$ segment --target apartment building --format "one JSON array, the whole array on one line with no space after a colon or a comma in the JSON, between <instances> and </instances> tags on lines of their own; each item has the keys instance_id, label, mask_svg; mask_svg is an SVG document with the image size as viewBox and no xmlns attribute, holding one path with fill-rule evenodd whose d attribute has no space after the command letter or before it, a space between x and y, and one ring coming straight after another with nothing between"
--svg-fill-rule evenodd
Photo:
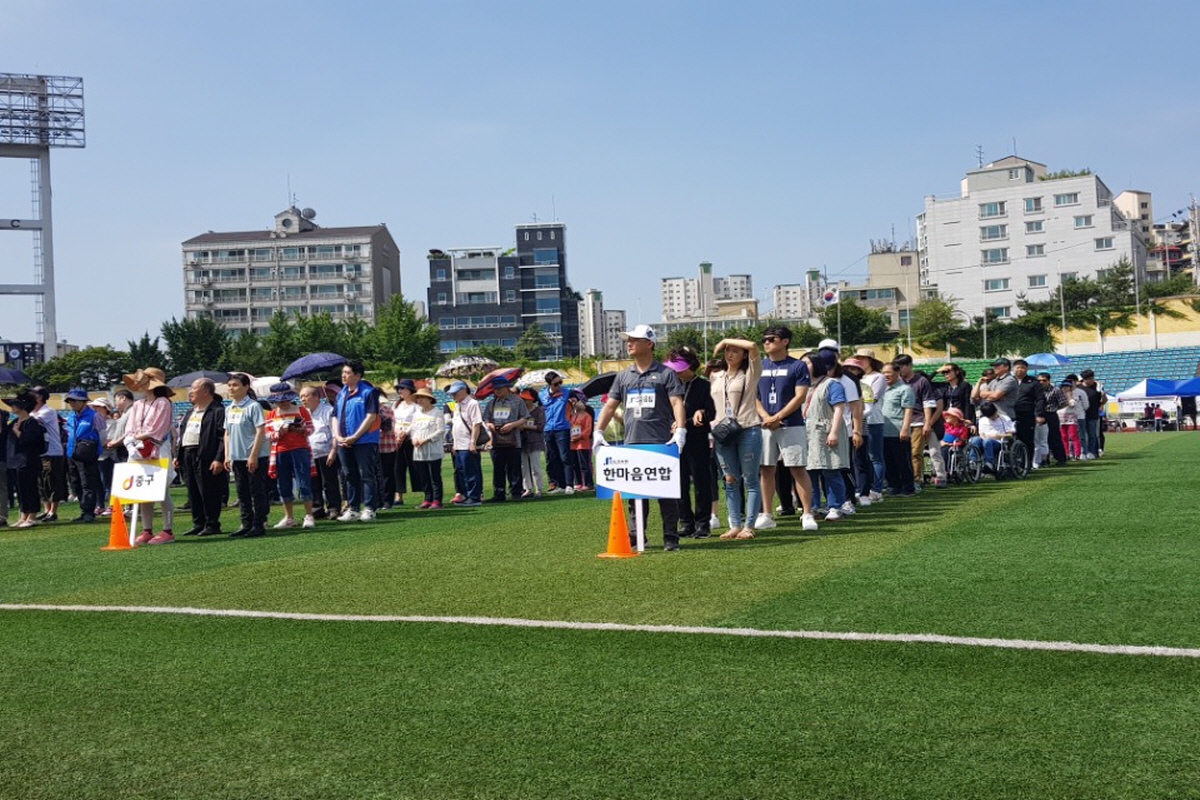
<instances>
[{"instance_id":1,"label":"apartment building","mask_svg":"<svg viewBox=\"0 0 1200 800\"><path fill-rule=\"evenodd\" d=\"M718 315L718 304L727 301L740 301L753 299L752 277L748 274L740 274L723 277L713 275L713 266L711 262L700 262L698 278L672 277L661 279L662 320L667 322L695 319Z\"/></svg>"},{"instance_id":2,"label":"apartment building","mask_svg":"<svg viewBox=\"0 0 1200 800\"><path fill-rule=\"evenodd\" d=\"M1019 295L1042 301L1053 295L1062 280L1097 276L1124 257L1134 266L1140 280L1146 280L1147 252L1136 225L1114 203L1114 195L1098 176L1088 173L1048 173L1045 165L1012 155L966 173L959 198L925 197L924 211L916 218L921 291L955 299L958 308L973 317L982 314L985 308L999 319L1017 317Z\"/></svg>"},{"instance_id":3,"label":"apartment building","mask_svg":"<svg viewBox=\"0 0 1200 800\"><path fill-rule=\"evenodd\" d=\"M243 331L266 332L270 318L279 311L292 316L327 312L335 319L357 317L373 324L380 309L401 291L400 251L385 224L356 227L321 227L314 222L315 211L291 207L277 214L271 229L241 232L208 232L182 242L186 317L214 319L235 335Z\"/></svg>"},{"instance_id":4,"label":"apartment building","mask_svg":"<svg viewBox=\"0 0 1200 800\"><path fill-rule=\"evenodd\" d=\"M429 254L430 286L428 293L429 320L440 330L441 352L449 354L459 350L485 346L513 348L527 329L536 323L552 344L546 358L571 358L580 354L579 298L567 282L565 223L537 223L516 225L516 248L490 246L431 250Z\"/></svg>"}]
</instances>

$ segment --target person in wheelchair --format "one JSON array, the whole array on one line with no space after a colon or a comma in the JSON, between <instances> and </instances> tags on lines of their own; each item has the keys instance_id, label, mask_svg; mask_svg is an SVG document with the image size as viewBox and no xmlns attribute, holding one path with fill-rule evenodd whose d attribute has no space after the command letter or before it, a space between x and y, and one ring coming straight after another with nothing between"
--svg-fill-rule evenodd
<instances>
[{"instance_id":1,"label":"person in wheelchair","mask_svg":"<svg viewBox=\"0 0 1200 800\"><path fill-rule=\"evenodd\" d=\"M992 401L984 401L978 407L979 417L977 423L978 435L972 439L973 443L982 447L985 455L984 469L994 472L1004 441L1013 437L1016 429L1013 420L1001 412Z\"/></svg>"},{"instance_id":2,"label":"person in wheelchair","mask_svg":"<svg viewBox=\"0 0 1200 800\"><path fill-rule=\"evenodd\" d=\"M942 444L943 457L948 463L950 456L950 451L954 448L962 447L967 443L970 437L969 429L961 411L954 407L950 407L943 413L944 429Z\"/></svg>"}]
</instances>

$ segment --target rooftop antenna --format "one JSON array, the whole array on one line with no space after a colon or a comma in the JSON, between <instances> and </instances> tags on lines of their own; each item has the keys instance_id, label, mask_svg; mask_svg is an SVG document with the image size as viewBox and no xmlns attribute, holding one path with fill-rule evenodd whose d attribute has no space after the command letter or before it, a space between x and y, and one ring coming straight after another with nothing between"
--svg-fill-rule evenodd
<instances>
[{"instance_id":1,"label":"rooftop antenna","mask_svg":"<svg viewBox=\"0 0 1200 800\"><path fill-rule=\"evenodd\" d=\"M295 205L295 200L294 196L292 192L290 181L290 173L287 173L287 202L289 203L289 207Z\"/></svg>"},{"instance_id":2,"label":"rooftop antenna","mask_svg":"<svg viewBox=\"0 0 1200 800\"><path fill-rule=\"evenodd\" d=\"M538 221L538 217L536 212L535 211L532 215L532 220L535 225Z\"/></svg>"},{"instance_id":3,"label":"rooftop antenna","mask_svg":"<svg viewBox=\"0 0 1200 800\"><path fill-rule=\"evenodd\" d=\"M1012 139L1013 151L1013 155L1017 155L1017 140L1015 136L1013 136Z\"/></svg>"},{"instance_id":4,"label":"rooftop antenna","mask_svg":"<svg viewBox=\"0 0 1200 800\"><path fill-rule=\"evenodd\" d=\"M984 153L982 145L977 145L976 149L976 153L978 161L978 166L982 167L984 163Z\"/></svg>"},{"instance_id":5,"label":"rooftop antenna","mask_svg":"<svg viewBox=\"0 0 1200 800\"><path fill-rule=\"evenodd\" d=\"M552 192L552 221L557 222L558 220L556 210L556 205L555 196Z\"/></svg>"}]
</instances>

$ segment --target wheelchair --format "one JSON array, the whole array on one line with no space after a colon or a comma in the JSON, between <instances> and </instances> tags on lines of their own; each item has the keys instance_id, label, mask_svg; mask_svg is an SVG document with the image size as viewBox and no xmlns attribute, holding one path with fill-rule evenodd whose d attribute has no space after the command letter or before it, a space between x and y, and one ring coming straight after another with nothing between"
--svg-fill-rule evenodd
<instances>
[{"instance_id":1,"label":"wheelchair","mask_svg":"<svg viewBox=\"0 0 1200 800\"><path fill-rule=\"evenodd\" d=\"M1021 480L1027 477L1031 470L1031 455L1024 443L1012 436L1006 436L1001 441L1001 447L994 468L994 474L997 480L1007 477Z\"/></svg>"},{"instance_id":2,"label":"wheelchair","mask_svg":"<svg viewBox=\"0 0 1200 800\"><path fill-rule=\"evenodd\" d=\"M984 454L982 449L973 443L963 442L949 447L949 455L946 466L948 479L953 483L962 485L978 483L983 474Z\"/></svg>"}]
</instances>

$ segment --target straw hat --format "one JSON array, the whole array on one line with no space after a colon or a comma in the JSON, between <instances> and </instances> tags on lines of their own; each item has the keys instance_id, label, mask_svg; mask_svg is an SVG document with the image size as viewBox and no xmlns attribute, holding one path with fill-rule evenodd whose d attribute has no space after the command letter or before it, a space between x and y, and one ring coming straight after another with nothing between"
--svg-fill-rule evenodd
<instances>
[{"instance_id":1,"label":"straw hat","mask_svg":"<svg viewBox=\"0 0 1200 800\"><path fill-rule=\"evenodd\" d=\"M435 403L436 403L436 398L428 388L423 387L416 390L412 395L414 399L419 398L425 398Z\"/></svg>"},{"instance_id":2,"label":"straw hat","mask_svg":"<svg viewBox=\"0 0 1200 800\"><path fill-rule=\"evenodd\" d=\"M883 362L877 358L873 349L867 348L860 348L855 353L853 357L861 361L865 359L870 362L873 370L878 371L882 370Z\"/></svg>"},{"instance_id":3,"label":"straw hat","mask_svg":"<svg viewBox=\"0 0 1200 800\"><path fill-rule=\"evenodd\" d=\"M126 387L132 391L150 393L159 388L166 388L166 374L160 369L155 367L141 368L134 373L123 375L123 381Z\"/></svg>"}]
</instances>

